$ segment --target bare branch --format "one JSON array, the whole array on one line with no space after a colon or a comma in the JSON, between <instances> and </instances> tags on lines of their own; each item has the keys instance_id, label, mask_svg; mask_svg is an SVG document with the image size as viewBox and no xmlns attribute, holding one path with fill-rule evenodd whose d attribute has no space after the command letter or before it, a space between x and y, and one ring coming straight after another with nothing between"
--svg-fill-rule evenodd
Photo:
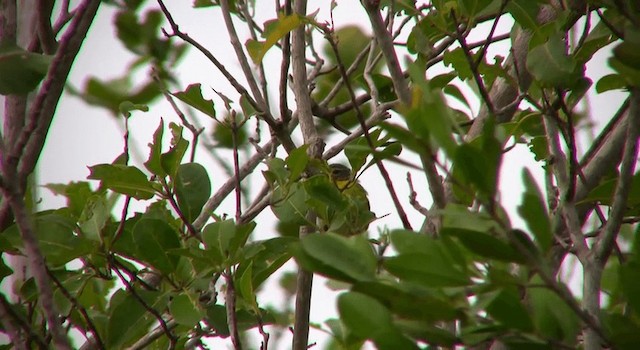
<instances>
[{"instance_id":1,"label":"bare branch","mask_svg":"<svg viewBox=\"0 0 640 350\"><path fill-rule=\"evenodd\" d=\"M269 110L264 97L261 92L253 75L253 73L238 37L236 30L231 17L231 11L229 7L229 0L220 0L220 4L224 21L228 32L231 44L236 54L237 60L241 67L251 91L260 108L261 111L267 111Z\"/></svg>"},{"instance_id":2,"label":"bare branch","mask_svg":"<svg viewBox=\"0 0 640 350\"><path fill-rule=\"evenodd\" d=\"M18 317L12 312L10 303L6 300L4 295L0 295L0 321L5 330L8 335L11 342L16 350L26 350L27 348L21 336L21 333L17 325L14 324L14 320ZM44 342L40 341L38 345L44 348L48 347ZM36 339L40 340L38 336Z\"/></svg>"},{"instance_id":3,"label":"bare branch","mask_svg":"<svg viewBox=\"0 0 640 350\"><path fill-rule=\"evenodd\" d=\"M385 167L382 161L375 156L375 146L369 134L364 117L357 103L355 93L348 78L347 72L345 67L341 60L337 45L331 36L329 29L325 28L325 35L333 50L337 61L338 67L356 112L357 117L368 145L373 155L373 159L379 171L385 182L385 184L405 229L411 230L412 228L405 211L396 193L388 172Z\"/></svg>"},{"instance_id":4,"label":"bare branch","mask_svg":"<svg viewBox=\"0 0 640 350\"><path fill-rule=\"evenodd\" d=\"M411 103L411 94L408 85L401 68L394 48L392 38L385 25L379 10L379 1L375 0L363 0L362 3L369 17L375 37L386 60L387 64L395 90L403 104L408 105Z\"/></svg>"},{"instance_id":5,"label":"bare branch","mask_svg":"<svg viewBox=\"0 0 640 350\"><path fill-rule=\"evenodd\" d=\"M631 185L631 181L635 172L636 164L638 157L638 139L640 131L640 89L632 87L629 114L627 121L627 133L619 179L615 190L613 203L609 219L606 224L601 237L597 242L595 246L596 258L602 266L606 263L616 239L627 207L627 201L629 194Z\"/></svg>"},{"instance_id":6,"label":"bare branch","mask_svg":"<svg viewBox=\"0 0 640 350\"><path fill-rule=\"evenodd\" d=\"M306 47L305 30L304 26L300 26L292 32L291 42L293 90L304 143L309 146L308 153L311 158L320 158L325 146L324 141L319 136L313 118L311 101L307 78L305 53ZM292 346L293 350L306 350L308 345L309 321L313 274L299 267L297 279L295 309L294 330ZM293 12L300 16L306 16L307 0L295 0ZM314 227L310 225L304 225L300 230L300 239L313 232ZM316 222L316 214L310 210L306 217L309 222Z\"/></svg>"},{"instance_id":7,"label":"bare branch","mask_svg":"<svg viewBox=\"0 0 640 350\"><path fill-rule=\"evenodd\" d=\"M544 115L544 124L547 135L549 151L553 158L553 169L561 194L558 215L564 218L565 223L568 230L578 257L583 264L587 263L589 251L585 238L581 231L581 224L577 214L574 202L566 196L570 189L570 181L565 167L567 160L559 141L558 131L555 120L548 113Z\"/></svg>"},{"instance_id":8,"label":"bare branch","mask_svg":"<svg viewBox=\"0 0 640 350\"><path fill-rule=\"evenodd\" d=\"M236 176L233 176L226 181L210 199L206 202L197 218L193 221L193 226L197 231L201 230L209 219L211 214L237 185ZM237 176L242 180L254 170L267 155L261 152L257 152L244 164L240 168ZM279 144L276 138L273 138L261 148L270 149L277 146Z\"/></svg>"},{"instance_id":9,"label":"bare branch","mask_svg":"<svg viewBox=\"0 0 640 350\"><path fill-rule=\"evenodd\" d=\"M21 187L16 172L16 164L12 162L5 162L2 169L5 185L1 190L3 196L10 206L22 240L30 272L33 275L39 295L39 302L41 306L53 339L56 349L72 349L64 331L61 326L61 321L58 316L59 315L53 299L53 292L48 275L45 261L39 246L38 240L24 202L24 194L20 189Z\"/></svg>"},{"instance_id":10,"label":"bare branch","mask_svg":"<svg viewBox=\"0 0 640 350\"><path fill-rule=\"evenodd\" d=\"M234 348L236 350L242 350L243 348L238 328L238 323L236 315L236 296L234 282L230 270L228 270L224 275L226 283L226 298L225 302L227 319L228 326Z\"/></svg>"},{"instance_id":11,"label":"bare branch","mask_svg":"<svg viewBox=\"0 0 640 350\"><path fill-rule=\"evenodd\" d=\"M158 326L141 338L135 343L130 347L126 350L141 350L145 349L152 343L156 340L163 336L165 333L162 327ZM176 321L171 319L166 322L166 326L170 329L174 329L178 325Z\"/></svg>"},{"instance_id":12,"label":"bare branch","mask_svg":"<svg viewBox=\"0 0 640 350\"><path fill-rule=\"evenodd\" d=\"M60 44L39 91L30 107L26 125L19 139L11 150L11 156L20 159L18 171L19 179L25 179L33 170L44 145L44 142L69 73L74 60L77 55L100 4L101 0L85 0L76 8L74 18L61 39Z\"/></svg>"}]
</instances>

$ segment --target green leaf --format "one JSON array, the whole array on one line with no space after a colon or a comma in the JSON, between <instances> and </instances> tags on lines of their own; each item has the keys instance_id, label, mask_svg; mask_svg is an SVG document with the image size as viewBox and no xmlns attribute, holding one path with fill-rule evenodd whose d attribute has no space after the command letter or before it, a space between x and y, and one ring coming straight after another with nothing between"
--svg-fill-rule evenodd
<instances>
[{"instance_id":1,"label":"green leaf","mask_svg":"<svg viewBox=\"0 0 640 350\"><path fill-rule=\"evenodd\" d=\"M202 235L206 250L214 256L217 260L222 261L228 257L235 258L237 252L246 242L250 234L256 226L255 222L251 222L243 225L238 225L232 220L228 219L208 224L203 230Z\"/></svg>"},{"instance_id":2,"label":"green leaf","mask_svg":"<svg viewBox=\"0 0 640 350\"><path fill-rule=\"evenodd\" d=\"M445 36L447 32L456 31L451 21L447 20L446 15L439 11L429 11L412 29L407 41L407 47L410 53L414 54L418 53L421 55L428 56L432 54L434 44Z\"/></svg>"},{"instance_id":3,"label":"green leaf","mask_svg":"<svg viewBox=\"0 0 640 350\"><path fill-rule=\"evenodd\" d=\"M149 328L157 320L148 312L140 301L130 293L124 290L120 289L111 298L109 305L108 319L106 330L106 335L103 339L106 341L105 346L110 349L118 349L125 348L140 337L147 333ZM147 306L155 309L159 312L164 309L166 302L166 298L157 292L138 290L137 295Z\"/></svg>"},{"instance_id":4,"label":"green leaf","mask_svg":"<svg viewBox=\"0 0 640 350\"><path fill-rule=\"evenodd\" d=\"M544 198L533 177L526 167L523 171L523 182L525 186L525 193L523 194L522 203L518 208L518 212L526 222L529 229L535 237L543 252L545 252L552 246L553 238L550 219L545 206Z\"/></svg>"},{"instance_id":5,"label":"green leaf","mask_svg":"<svg viewBox=\"0 0 640 350\"><path fill-rule=\"evenodd\" d=\"M487 304L486 309L487 313L493 318L509 328L514 328L524 332L528 332L532 330L533 324L528 311L522 303L520 294L517 289L512 287L503 289L497 292L491 293L491 297Z\"/></svg>"},{"instance_id":6,"label":"green leaf","mask_svg":"<svg viewBox=\"0 0 640 350\"><path fill-rule=\"evenodd\" d=\"M348 202L346 198L334 184L330 180L326 175L323 174L312 177L303 183L304 188L310 198L312 198L316 201L319 201L326 205L330 208L337 211L346 209ZM309 204L313 207L313 202Z\"/></svg>"},{"instance_id":7,"label":"green leaf","mask_svg":"<svg viewBox=\"0 0 640 350\"><path fill-rule=\"evenodd\" d=\"M1 281L6 277L12 275L14 272L10 267L5 264L4 259L2 256L4 253L0 253L0 281Z\"/></svg>"},{"instance_id":8,"label":"green leaf","mask_svg":"<svg viewBox=\"0 0 640 350\"><path fill-rule=\"evenodd\" d=\"M640 315L640 263L635 259L619 266L618 273L620 284L625 297L629 305L635 313L636 315Z\"/></svg>"},{"instance_id":9,"label":"green leaf","mask_svg":"<svg viewBox=\"0 0 640 350\"><path fill-rule=\"evenodd\" d=\"M233 258L242 246L243 247L246 243L250 234L252 233L256 226L256 223L254 221L244 224L236 225L236 231L234 236L230 239L228 247L229 253Z\"/></svg>"},{"instance_id":10,"label":"green leaf","mask_svg":"<svg viewBox=\"0 0 640 350\"><path fill-rule=\"evenodd\" d=\"M186 163L179 166L174 183L176 196L180 210L188 222L193 222L200 213L204 205L207 201L211 194L211 183L206 169L201 165L197 163Z\"/></svg>"},{"instance_id":11,"label":"green leaf","mask_svg":"<svg viewBox=\"0 0 640 350\"><path fill-rule=\"evenodd\" d=\"M394 101L397 97L393 84L392 78L381 74L371 74L371 79L376 89L378 94L378 98L380 102L389 102ZM367 90L369 90L369 86L365 84Z\"/></svg>"},{"instance_id":12,"label":"green leaf","mask_svg":"<svg viewBox=\"0 0 640 350\"><path fill-rule=\"evenodd\" d=\"M610 206L613 202L613 197L618 180L618 176L604 181L593 189L581 203L590 202L599 202L600 204ZM640 202L640 173L636 173L632 178L630 188L628 192L627 206L632 207L637 206Z\"/></svg>"},{"instance_id":13,"label":"green leaf","mask_svg":"<svg viewBox=\"0 0 640 350\"><path fill-rule=\"evenodd\" d=\"M460 0L460 7L461 13L467 17L472 18L477 14L483 10L490 5L493 0Z\"/></svg>"},{"instance_id":14,"label":"green leaf","mask_svg":"<svg viewBox=\"0 0 640 350\"><path fill-rule=\"evenodd\" d=\"M144 164L147 169L153 174L163 178L167 176L167 174L162 165L162 141L164 130L164 122L161 117L159 124L154 133L153 138L153 142L148 145L150 149L149 155L147 160Z\"/></svg>"},{"instance_id":15,"label":"green leaf","mask_svg":"<svg viewBox=\"0 0 640 350\"><path fill-rule=\"evenodd\" d=\"M357 171L363 167L366 162L367 157L371 154L371 149L368 144L365 137L363 136L354 139L348 143L345 147L344 151L345 155L349 161L351 167ZM379 135L379 129L378 132Z\"/></svg>"},{"instance_id":16,"label":"green leaf","mask_svg":"<svg viewBox=\"0 0 640 350\"><path fill-rule=\"evenodd\" d=\"M147 219L143 218L137 222L133 228L132 234L138 253L138 257L149 264L154 268L162 272L167 273L174 272L178 265L178 256L169 253L169 250L181 247L180 239L177 232L166 222L156 219Z\"/></svg>"},{"instance_id":17,"label":"green leaf","mask_svg":"<svg viewBox=\"0 0 640 350\"><path fill-rule=\"evenodd\" d=\"M511 15L519 25L526 29L532 30L536 30L539 26L537 19L538 14L539 10L539 6L538 1L528 0L512 0L507 3L506 9Z\"/></svg>"},{"instance_id":18,"label":"green leaf","mask_svg":"<svg viewBox=\"0 0 640 350\"><path fill-rule=\"evenodd\" d=\"M487 214L471 211L465 205L455 204L448 204L446 208L440 212L443 216L443 228L454 228L463 229L471 231L490 232L500 232L501 230L500 225Z\"/></svg>"},{"instance_id":19,"label":"green leaf","mask_svg":"<svg viewBox=\"0 0 640 350\"><path fill-rule=\"evenodd\" d=\"M526 66L528 70L543 87L569 87L573 85L579 76L578 71L579 67L573 57L567 55L565 43L560 35L552 35L546 43L537 46L530 50L527 56Z\"/></svg>"},{"instance_id":20,"label":"green leaf","mask_svg":"<svg viewBox=\"0 0 640 350\"><path fill-rule=\"evenodd\" d=\"M624 33L625 37L623 41L618 44L613 50L614 57L621 63L629 68L637 71L640 70L640 30L631 26L627 26Z\"/></svg>"},{"instance_id":21,"label":"green leaf","mask_svg":"<svg viewBox=\"0 0 640 350\"><path fill-rule=\"evenodd\" d=\"M120 102L119 109L121 114L123 115L127 118L131 116L131 111L137 110L141 111L146 112L150 109L148 106L144 104L135 104L130 101L125 101L121 103Z\"/></svg>"},{"instance_id":22,"label":"green leaf","mask_svg":"<svg viewBox=\"0 0 640 350\"><path fill-rule=\"evenodd\" d=\"M493 198L497 184L497 165L489 159L488 154L469 144L463 144L456 149L454 165L464 177L463 183L469 183L475 185L478 190L487 198Z\"/></svg>"},{"instance_id":23,"label":"green leaf","mask_svg":"<svg viewBox=\"0 0 640 350\"><path fill-rule=\"evenodd\" d=\"M193 3L193 8L203 8L216 6L217 5L213 3L212 0L194 0Z\"/></svg>"},{"instance_id":24,"label":"green leaf","mask_svg":"<svg viewBox=\"0 0 640 350\"><path fill-rule=\"evenodd\" d=\"M245 302L255 311L258 311L258 306L256 298L255 290L253 284L253 265L250 263L246 269L241 273L239 280L236 284L240 295Z\"/></svg>"},{"instance_id":25,"label":"green leaf","mask_svg":"<svg viewBox=\"0 0 640 350\"><path fill-rule=\"evenodd\" d=\"M340 295L337 302L338 310L341 319L349 330L358 336L367 339L373 338L381 334L390 332L393 329L392 316L387 307L375 299L362 293L352 292L348 292Z\"/></svg>"},{"instance_id":26,"label":"green leaf","mask_svg":"<svg viewBox=\"0 0 640 350\"><path fill-rule=\"evenodd\" d=\"M419 349L414 343L400 333L393 323L391 314L385 306L376 300L366 295L359 293L350 292L339 295L338 299L338 309L341 319L347 328L354 334L359 337L373 340L377 348L382 350L393 349Z\"/></svg>"},{"instance_id":27,"label":"green leaf","mask_svg":"<svg viewBox=\"0 0 640 350\"><path fill-rule=\"evenodd\" d=\"M418 64L415 63L410 65L409 69L411 77L415 84L412 91L413 97L411 106L405 106L403 114L408 129L415 134L423 142L435 141L444 151L448 156L452 157L455 153L457 145L453 137L453 116L450 107L447 105L441 90L433 87L425 80L423 71Z\"/></svg>"},{"instance_id":28,"label":"green leaf","mask_svg":"<svg viewBox=\"0 0 640 350\"><path fill-rule=\"evenodd\" d=\"M300 225L307 224L306 215L308 211L308 206L307 202L308 196L301 183L295 182L290 185L290 188L287 189L282 186L278 186L274 191L272 197L272 203L271 208L278 219L286 223L294 223Z\"/></svg>"},{"instance_id":29,"label":"green leaf","mask_svg":"<svg viewBox=\"0 0 640 350\"><path fill-rule=\"evenodd\" d=\"M43 186L51 191L56 195L62 195L67 198L66 205L74 217L78 218L84 209L87 202L94 194L88 182L84 181L78 182L71 182L67 184L47 184Z\"/></svg>"},{"instance_id":30,"label":"green leaf","mask_svg":"<svg viewBox=\"0 0 640 350\"><path fill-rule=\"evenodd\" d=\"M550 155L549 153L547 137L543 136L532 137L528 143L529 149L533 153L535 161L544 161L548 159Z\"/></svg>"},{"instance_id":31,"label":"green leaf","mask_svg":"<svg viewBox=\"0 0 640 350\"><path fill-rule=\"evenodd\" d=\"M402 280L418 283L426 286L435 288L442 287L455 287L466 286L471 284L469 277L464 271L451 264L450 259L442 254L434 256L423 253L408 253L385 259L383 264L385 269Z\"/></svg>"},{"instance_id":32,"label":"green leaf","mask_svg":"<svg viewBox=\"0 0 640 350\"><path fill-rule=\"evenodd\" d=\"M412 338L429 344L433 346L438 346L446 348L452 348L459 342L459 338L454 334L448 330L442 328L431 322L416 321L403 319L399 319L394 322L400 331Z\"/></svg>"},{"instance_id":33,"label":"green leaf","mask_svg":"<svg viewBox=\"0 0 640 350\"><path fill-rule=\"evenodd\" d=\"M41 250L49 266L53 268L60 267L76 258L88 255L93 252L96 246L93 242L87 239L82 235L76 235L76 222L65 215L63 210L40 213L34 218L34 230ZM16 224L4 231L3 235L14 247L23 248L23 241Z\"/></svg>"},{"instance_id":34,"label":"green leaf","mask_svg":"<svg viewBox=\"0 0 640 350\"><path fill-rule=\"evenodd\" d=\"M610 74L606 75L599 79L595 86L596 92L601 93L612 90L621 90L627 88L627 83L623 77L619 74Z\"/></svg>"},{"instance_id":35,"label":"green leaf","mask_svg":"<svg viewBox=\"0 0 640 350\"><path fill-rule=\"evenodd\" d=\"M137 168L132 166L105 164L101 164L90 167L90 174L87 179L100 180L101 186L105 187L115 192L130 196L139 199L149 199L153 197L155 193L155 189L144 173Z\"/></svg>"},{"instance_id":36,"label":"green leaf","mask_svg":"<svg viewBox=\"0 0 640 350\"><path fill-rule=\"evenodd\" d=\"M327 266L340 272L346 277L347 282L372 280L375 275L377 264L376 258L367 240L362 236L355 236L348 238L331 233L321 234L316 233L304 237L301 241L302 250L310 257ZM342 279L342 276L334 276L327 277Z\"/></svg>"},{"instance_id":37,"label":"green leaf","mask_svg":"<svg viewBox=\"0 0 640 350\"><path fill-rule=\"evenodd\" d=\"M610 312L612 313L604 313L602 317L603 328L605 329L606 333L613 343L612 347L616 349L625 350L634 350L640 342L640 325L635 317L631 315L622 314L617 312L616 313Z\"/></svg>"},{"instance_id":38,"label":"green leaf","mask_svg":"<svg viewBox=\"0 0 640 350\"><path fill-rule=\"evenodd\" d=\"M287 158L285 159L285 163L289 172L288 180L293 181L297 180L306 168L309 161L309 157L307 153L308 145L306 144L291 151Z\"/></svg>"},{"instance_id":39,"label":"green leaf","mask_svg":"<svg viewBox=\"0 0 640 350\"><path fill-rule=\"evenodd\" d=\"M385 281L363 282L357 282L350 291L362 293L375 298L388 307L393 314L404 319L420 320L424 322L433 323L440 321L451 321L455 319L458 314L457 306L452 295L429 288L419 287L413 284L399 283L386 280Z\"/></svg>"},{"instance_id":40,"label":"green leaf","mask_svg":"<svg viewBox=\"0 0 640 350\"><path fill-rule=\"evenodd\" d=\"M267 51L272 47L281 39L290 32L308 21L304 17L294 14L286 16L281 14L279 14L277 19L272 20L265 22L263 37L267 40L260 41L249 39L245 44L252 60L255 64L260 64Z\"/></svg>"},{"instance_id":41,"label":"green leaf","mask_svg":"<svg viewBox=\"0 0 640 350\"><path fill-rule=\"evenodd\" d=\"M25 94L35 89L40 82L44 77L52 60L52 56L43 55L26 51L14 45L2 44L0 47L0 94L4 95L17 94Z\"/></svg>"},{"instance_id":42,"label":"green leaf","mask_svg":"<svg viewBox=\"0 0 640 350\"><path fill-rule=\"evenodd\" d=\"M247 139L248 139L246 123L244 123L242 114L238 113L235 116L235 128L232 124L233 122L231 118L235 115L233 114L227 114L223 122L217 123L214 125L213 138L216 142L217 147L232 149L236 148L240 149L247 145Z\"/></svg>"},{"instance_id":43,"label":"green leaf","mask_svg":"<svg viewBox=\"0 0 640 350\"><path fill-rule=\"evenodd\" d=\"M85 237L94 241L100 241L102 236L102 231L111 216L111 209L109 206L105 197L100 195L94 195L89 197L82 213L78 219L78 224L81 230L85 235Z\"/></svg>"},{"instance_id":44,"label":"green leaf","mask_svg":"<svg viewBox=\"0 0 640 350\"><path fill-rule=\"evenodd\" d=\"M289 237L277 237L268 240L252 243L255 244L259 244L262 249L255 255L250 257L246 256L244 258L251 258L253 267L253 281L252 281L254 288L258 288L261 284L291 258L291 255L289 247L292 242L297 241L296 239ZM244 249L248 249L249 244Z\"/></svg>"},{"instance_id":45,"label":"green leaf","mask_svg":"<svg viewBox=\"0 0 640 350\"><path fill-rule=\"evenodd\" d=\"M443 62L447 67L451 66L454 70L460 80L465 80L473 78L473 73L471 69L467 58L462 48L454 48L456 49L446 51L443 55Z\"/></svg>"},{"instance_id":46,"label":"green leaf","mask_svg":"<svg viewBox=\"0 0 640 350\"><path fill-rule=\"evenodd\" d=\"M522 257L505 241L486 233L482 232L463 229L442 228L441 233L443 235L447 235L455 237L470 251L484 258L508 262L523 262Z\"/></svg>"},{"instance_id":47,"label":"green leaf","mask_svg":"<svg viewBox=\"0 0 640 350\"><path fill-rule=\"evenodd\" d=\"M191 84L183 91L171 93L174 96L183 102L196 109L208 116L216 120L216 113L214 104L211 99L205 99L202 95L201 88L201 84L197 83L198 84Z\"/></svg>"},{"instance_id":48,"label":"green leaf","mask_svg":"<svg viewBox=\"0 0 640 350\"><path fill-rule=\"evenodd\" d=\"M578 333L581 327L580 322L577 316L557 294L545 287L535 288L528 288L528 293L530 304L530 314L537 331L545 338L565 341L569 345L574 344ZM538 278L534 278L531 283L538 284L544 284Z\"/></svg>"},{"instance_id":49,"label":"green leaf","mask_svg":"<svg viewBox=\"0 0 640 350\"><path fill-rule=\"evenodd\" d=\"M174 296L169 305L169 311L178 324L188 327L193 327L204 318L205 312L199 306L199 302L197 296L181 290L181 293Z\"/></svg>"},{"instance_id":50,"label":"green leaf","mask_svg":"<svg viewBox=\"0 0 640 350\"><path fill-rule=\"evenodd\" d=\"M180 165L189 145L188 141L184 139L182 135L183 127L180 126L172 122L169 126L172 134L171 147L169 151L161 155L161 164L164 171L171 177L175 176L177 170Z\"/></svg>"},{"instance_id":51,"label":"green leaf","mask_svg":"<svg viewBox=\"0 0 640 350\"><path fill-rule=\"evenodd\" d=\"M238 329L241 331L245 331L263 324L264 326L275 323L274 314L264 309L259 310L261 317L260 319L251 311L240 309L236 310L236 318ZM225 306L217 304L207 307L207 321L219 336L229 337L229 327L227 321L227 315Z\"/></svg>"}]
</instances>

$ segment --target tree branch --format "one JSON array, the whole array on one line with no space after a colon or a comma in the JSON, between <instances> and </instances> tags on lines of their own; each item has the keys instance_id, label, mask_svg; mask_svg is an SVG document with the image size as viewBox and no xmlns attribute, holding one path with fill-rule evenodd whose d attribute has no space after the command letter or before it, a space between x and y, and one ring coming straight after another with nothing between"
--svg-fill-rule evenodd
<instances>
[{"instance_id":1,"label":"tree branch","mask_svg":"<svg viewBox=\"0 0 640 350\"><path fill-rule=\"evenodd\" d=\"M100 4L101 0L85 0L76 8L74 17L68 29L63 36L47 74L36 97L30 107L26 125L19 139L14 145L11 152L11 156L20 159L18 174L21 179L25 179L33 170L44 145L45 140L69 72L96 14Z\"/></svg>"},{"instance_id":2,"label":"tree branch","mask_svg":"<svg viewBox=\"0 0 640 350\"><path fill-rule=\"evenodd\" d=\"M379 10L379 0L362 0L362 3L368 15L375 37L387 63L387 67L390 73L394 88L398 96L403 104L408 105L411 103L411 94L403 72L401 68L393 45L393 41L391 36L385 25Z\"/></svg>"},{"instance_id":3,"label":"tree branch","mask_svg":"<svg viewBox=\"0 0 640 350\"><path fill-rule=\"evenodd\" d=\"M311 98L309 92L306 69L306 51L305 26L300 26L292 32L292 44L291 42L293 90L304 143L309 146L308 153L311 158L320 158L325 146L324 141L318 135L313 119ZM306 350L308 346L309 322L313 274L299 267L297 279L293 337L292 346L293 350ZM307 0L296 0L293 5L293 12L300 16L306 16ZM306 225L300 228L300 239L313 232L314 227L310 225ZM307 215L308 222L316 222L316 214L311 210ZM311 175L309 168L306 175Z\"/></svg>"},{"instance_id":4,"label":"tree branch","mask_svg":"<svg viewBox=\"0 0 640 350\"><path fill-rule=\"evenodd\" d=\"M640 130L640 89L632 87L629 114L627 121L627 133L619 179L615 190L611 213L600 238L596 243L595 248L596 258L602 266L607 261L613 247L621 225L624 214L627 208L627 202L631 185L631 181L635 172L636 164L638 157L638 139Z\"/></svg>"},{"instance_id":5,"label":"tree branch","mask_svg":"<svg viewBox=\"0 0 640 350\"><path fill-rule=\"evenodd\" d=\"M23 243L29 269L34 278L39 295L38 300L52 336L55 347L62 350L71 349L71 347L64 331L61 326L61 321L53 299L53 292L47 272L47 269L43 254L40 249L38 240L24 202L24 193L21 189L20 182L16 170L17 164L14 162L5 161L1 170L4 180L4 186L1 190L4 199L8 202L16 222Z\"/></svg>"}]
</instances>

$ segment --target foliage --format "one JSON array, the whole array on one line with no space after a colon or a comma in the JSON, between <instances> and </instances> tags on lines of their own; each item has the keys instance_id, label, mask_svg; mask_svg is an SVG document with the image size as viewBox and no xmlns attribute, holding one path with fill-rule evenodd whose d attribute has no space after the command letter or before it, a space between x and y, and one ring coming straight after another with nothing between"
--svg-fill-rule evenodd
<instances>
[{"instance_id":1,"label":"foliage","mask_svg":"<svg viewBox=\"0 0 640 350\"><path fill-rule=\"evenodd\" d=\"M310 298L310 273L325 276L338 291L336 316L315 327L327 332L330 349L358 349L368 342L379 349L421 349L501 345L516 349L597 348L635 349L640 343L640 253L637 242L640 181L635 169L640 131L640 7L633 1L537 1L524 0L396 1L361 1L370 22L367 29L327 22L317 13L299 13L298 2L282 1L264 24L257 23L258 1L194 1L192 11L205 11L225 22L243 78L238 78L218 59L222 53L181 31L164 1L157 6L139 1L104 2L117 8L114 23L118 39L136 58L123 77L107 82L91 77L82 89L70 88L71 93L117 117L126 127L123 150L112 163L91 165L87 181L45 185L46 189L66 198L66 207L42 211L27 201L35 185L24 180L32 173L25 164L38 156L44 142L30 146L48 127L40 113L52 119L56 104L41 103L55 78L61 90L67 76L61 66L73 28L94 18L84 11L94 0L86 0L75 12L49 13L52 20L72 16L69 32L48 22L53 47L41 32L27 49L9 41L0 50L0 91L8 100L30 106L28 111L7 107L2 153L0 226L1 276L11 291L0 300L1 327L17 348L67 348L71 330L80 331L88 348L197 348L212 338L226 339L234 347L275 348L283 331L293 327L295 350L308 348L303 302L278 308L263 306L259 296L268 280L280 278L285 300ZM378 170L383 179L368 200L382 192L392 198L397 227L380 227L362 198L334 186L327 162L343 152L357 179ZM544 187L526 168L521 174L524 191L516 208L508 208L501 198L503 161L513 147L527 146L546 176ZM130 160L129 121L143 112L153 118L156 98L166 97L176 112L178 122L159 120L142 165ZM215 99L203 82L178 82L179 62L189 48L192 54L203 54L227 80L216 84ZM628 99L603 119L607 127L590 129L588 97L615 89ZM426 176L429 190L412 187L409 201L398 199L388 166L406 166ZM582 286L572 285L562 272L565 257L574 255L583 274ZM612 73L596 78L587 68L595 55L607 55ZM510 39L510 57L488 57L491 44ZM270 210L277 220L277 233L255 236L273 230L256 216ZM199 155L209 151L228 175L210 170ZM301 269L294 287L284 265L293 260ZM153 77L132 84L140 67L153 67ZM581 153L580 140L590 132L598 132L589 150ZM235 204L234 216L223 214L218 205L225 199ZM234 25L248 25L243 47ZM432 196L432 208L422 207L416 197ZM371 224L369 233L356 234L349 228ZM249 182L265 184L263 192L250 191ZM144 212L129 210L133 201L146 205ZM317 140L337 145L322 153ZM407 204L423 216L408 218ZM28 274L20 271L20 258L27 262ZM503 19L512 19L511 28L504 29ZM275 81L269 70L281 69ZM279 66L270 67L277 51ZM332 1L330 11L344 4ZM411 227L419 218L422 228Z\"/></svg>"}]
</instances>

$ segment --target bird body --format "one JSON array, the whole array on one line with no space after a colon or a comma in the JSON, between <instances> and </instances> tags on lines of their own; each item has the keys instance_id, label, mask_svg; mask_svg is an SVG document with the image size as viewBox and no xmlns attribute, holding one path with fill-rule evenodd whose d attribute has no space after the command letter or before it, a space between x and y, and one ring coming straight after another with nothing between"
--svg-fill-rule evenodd
<instances>
[{"instance_id":1,"label":"bird body","mask_svg":"<svg viewBox=\"0 0 640 350\"><path fill-rule=\"evenodd\" d=\"M370 205L367 192L357 180L353 176L352 172L347 166L340 164L332 164L329 166L331 180L345 198L347 203L346 210L338 212L334 212L328 230L341 234L349 236L366 232L369 225L375 218L375 214L370 211Z\"/></svg>"}]
</instances>

